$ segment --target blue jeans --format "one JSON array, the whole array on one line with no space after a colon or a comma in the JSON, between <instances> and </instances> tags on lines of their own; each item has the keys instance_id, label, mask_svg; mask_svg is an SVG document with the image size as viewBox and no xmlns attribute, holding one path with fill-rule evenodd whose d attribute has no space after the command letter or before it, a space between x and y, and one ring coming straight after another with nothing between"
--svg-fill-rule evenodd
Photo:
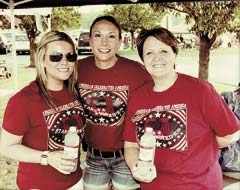
<instances>
[{"instance_id":1,"label":"blue jeans","mask_svg":"<svg viewBox=\"0 0 240 190\"><path fill-rule=\"evenodd\" d=\"M84 187L87 189L91 189L98 190L105 189L110 186L111 186L112 184L113 188L124 190L135 190L141 187L140 186L133 178L131 172L128 167L122 154L122 152L120 156L112 158L103 158L100 156L93 155L92 153L88 151L87 153L86 162L87 166L84 173Z\"/></svg>"}]
</instances>

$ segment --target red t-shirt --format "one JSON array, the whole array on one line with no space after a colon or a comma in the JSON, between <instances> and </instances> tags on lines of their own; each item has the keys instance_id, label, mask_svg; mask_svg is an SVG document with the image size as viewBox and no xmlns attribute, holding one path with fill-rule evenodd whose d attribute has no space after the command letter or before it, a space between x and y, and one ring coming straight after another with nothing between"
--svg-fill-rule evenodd
<instances>
[{"instance_id":1,"label":"red t-shirt","mask_svg":"<svg viewBox=\"0 0 240 190\"><path fill-rule=\"evenodd\" d=\"M146 82L150 80L150 78L146 71L142 68L138 62L121 57L119 57L114 67L107 69L100 69L96 67L94 57L91 56L79 61L78 65L79 79L79 89L83 104L84 109L86 114L87 124L85 136L86 143L93 148L105 151L114 151L123 148L123 143L122 136L124 121L129 95L133 89L138 88Z\"/></svg>"},{"instance_id":2,"label":"red t-shirt","mask_svg":"<svg viewBox=\"0 0 240 190\"><path fill-rule=\"evenodd\" d=\"M157 190L161 189L166 190L218 190L222 189L222 174L221 169L218 163L218 145L215 136L224 136L236 132L240 127L239 122L221 97L208 82L182 74L178 74L178 78L173 86L163 92L153 92L153 85L147 85L135 91L132 95L129 101L128 110L126 118L126 125L123 136L123 140L131 142L137 142L136 137L139 139L143 134L146 127L148 126L153 128L156 139L156 144L155 163L157 171L157 177L152 183L141 183L142 190Z\"/></svg>"},{"instance_id":3,"label":"red t-shirt","mask_svg":"<svg viewBox=\"0 0 240 190\"><path fill-rule=\"evenodd\" d=\"M83 115L83 108L76 99L69 95L67 89L55 92L51 91L52 96L54 97L54 101L57 106L58 110L57 112L47 106L40 97L38 91L38 87L34 81L30 85L24 88L10 99L6 108L3 121L3 128L10 133L16 135L23 136L22 143L24 145L31 148L43 151L47 150L51 151L58 150L63 150L64 138L65 134L71 125L77 126L80 137L84 136L84 128L83 128L85 121ZM59 190L64 190L72 186L81 179L82 171L80 167L78 167L77 171L69 175L62 174L49 165L47 166L43 166L39 164L20 162L19 165L17 175L17 185L21 190L30 189Z\"/></svg>"}]
</instances>

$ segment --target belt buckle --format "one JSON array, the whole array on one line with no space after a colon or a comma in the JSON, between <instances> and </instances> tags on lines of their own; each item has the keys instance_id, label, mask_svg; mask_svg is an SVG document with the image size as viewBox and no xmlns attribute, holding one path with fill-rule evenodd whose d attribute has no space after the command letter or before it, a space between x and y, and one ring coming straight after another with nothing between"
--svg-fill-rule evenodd
<instances>
[{"instance_id":1,"label":"belt buckle","mask_svg":"<svg viewBox=\"0 0 240 190\"><path fill-rule=\"evenodd\" d=\"M116 153L114 152L108 152L112 154L112 156L111 157L109 156L104 156L102 153L102 151L99 151L100 153L101 158L110 158L110 159L117 158L116 155ZM106 152L106 154L107 154L107 153Z\"/></svg>"}]
</instances>

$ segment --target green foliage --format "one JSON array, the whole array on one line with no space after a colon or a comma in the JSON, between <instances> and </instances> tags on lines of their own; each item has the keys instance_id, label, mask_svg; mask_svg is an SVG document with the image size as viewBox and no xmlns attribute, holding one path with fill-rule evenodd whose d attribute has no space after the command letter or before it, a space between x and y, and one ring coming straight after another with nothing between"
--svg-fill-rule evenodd
<instances>
[{"instance_id":1,"label":"green foliage","mask_svg":"<svg viewBox=\"0 0 240 190\"><path fill-rule=\"evenodd\" d=\"M207 34L210 39L214 34L219 35L227 31L230 27L229 23L234 17L233 11L236 5L236 3L232 2L213 2L211 3L194 3L193 7L191 8L195 9L196 13L191 15L189 15L196 19L194 19L195 23L192 28L192 31L195 31L197 35Z\"/></svg>"},{"instance_id":2,"label":"green foliage","mask_svg":"<svg viewBox=\"0 0 240 190\"><path fill-rule=\"evenodd\" d=\"M121 5L112 5L110 9L104 11L104 15L111 15L116 18L120 25L122 30L126 32L130 32L131 36L131 39L134 39L134 33L141 29L145 28L146 29L154 27L158 25L162 18L163 14L159 12L155 12L150 8L149 4L125 4ZM131 40L131 48L133 51L134 47L133 40Z\"/></svg>"},{"instance_id":3,"label":"green foliage","mask_svg":"<svg viewBox=\"0 0 240 190\"><path fill-rule=\"evenodd\" d=\"M10 29L11 25L8 19L5 19L7 18L3 15L0 15L0 29Z\"/></svg>"},{"instance_id":4,"label":"green foliage","mask_svg":"<svg viewBox=\"0 0 240 190\"><path fill-rule=\"evenodd\" d=\"M26 33L30 41L34 42L35 37L39 35L41 32L37 29L35 16L33 15L18 15L14 16L16 17L20 20L22 21L19 24L19 26L22 31L26 31Z\"/></svg>"},{"instance_id":5,"label":"green foliage","mask_svg":"<svg viewBox=\"0 0 240 190\"><path fill-rule=\"evenodd\" d=\"M191 26L190 31L198 36L200 40L199 59L199 78L203 79L208 80L208 72L210 55L210 51L211 47L215 40L217 36L227 31L232 31L236 30L236 26L240 24L234 23L235 18L239 10L240 4L236 1L206 1L202 2L190 2L168 3L154 3L150 5L154 11L160 12L166 8L171 12L176 14L177 13L186 13L186 23L193 23L192 28Z\"/></svg>"},{"instance_id":6,"label":"green foliage","mask_svg":"<svg viewBox=\"0 0 240 190\"><path fill-rule=\"evenodd\" d=\"M231 21L230 22L231 29L230 27L229 30L229 31L233 31L236 32L238 39L240 39L240 3L238 3L238 7L237 5L236 9L234 9L234 15L235 15L233 20Z\"/></svg>"},{"instance_id":7,"label":"green foliage","mask_svg":"<svg viewBox=\"0 0 240 190\"><path fill-rule=\"evenodd\" d=\"M54 30L62 30L73 29L77 29L80 27L81 23L81 15L77 7L57 7L52 9L51 25L51 29Z\"/></svg>"},{"instance_id":8,"label":"green foliage","mask_svg":"<svg viewBox=\"0 0 240 190\"><path fill-rule=\"evenodd\" d=\"M81 29L84 30L90 30L90 27L95 18L103 14L102 13L101 11L97 12L98 11L91 11L93 12L88 12L84 14L81 15Z\"/></svg>"},{"instance_id":9,"label":"green foliage","mask_svg":"<svg viewBox=\"0 0 240 190\"><path fill-rule=\"evenodd\" d=\"M160 24L159 23L163 15L162 13L157 12L157 13L152 10L149 6L149 4L127 4L121 5L113 5L110 9L105 11L104 14L107 15L111 15L115 17L118 21L122 29L126 32L133 32L140 29L145 28L150 28Z\"/></svg>"},{"instance_id":10,"label":"green foliage","mask_svg":"<svg viewBox=\"0 0 240 190\"><path fill-rule=\"evenodd\" d=\"M62 8L53 8L52 18L51 19L52 29L58 30L79 28L81 15L78 10L77 8L69 7L64 7ZM29 39L30 43L30 66L34 66L34 55L33 53L35 49L36 45L35 38L42 32L38 30L36 22L36 18L35 15L15 15L15 19L16 17L20 21L19 26L21 30L26 31L26 33ZM10 23L4 16L0 16L1 20L3 23L1 27L7 28L8 26L10 30ZM48 28L48 24L46 21L47 17L40 17L42 18L41 22L44 32Z\"/></svg>"},{"instance_id":11,"label":"green foliage","mask_svg":"<svg viewBox=\"0 0 240 190\"><path fill-rule=\"evenodd\" d=\"M189 30L199 36L208 36L209 39L215 35L217 36L225 32L230 30L231 28L230 22L234 20L235 16L234 12L240 4L234 1L217 1L215 2L191 2L169 3L161 3L163 4L154 3L150 5L155 11L161 11L165 8L167 8L174 13L178 12L187 13L186 20L187 23L193 22L193 27Z\"/></svg>"}]
</instances>

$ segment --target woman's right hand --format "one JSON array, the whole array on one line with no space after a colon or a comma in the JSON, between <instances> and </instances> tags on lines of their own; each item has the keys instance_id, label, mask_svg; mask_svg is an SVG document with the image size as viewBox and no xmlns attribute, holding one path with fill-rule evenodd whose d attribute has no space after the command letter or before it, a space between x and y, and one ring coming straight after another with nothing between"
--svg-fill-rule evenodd
<instances>
[{"instance_id":1,"label":"woman's right hand","mask_svg":"<svg viewBox=\"0 0 240 190\"><path fill-rule=\"evenodd\" d=\"M48 164L60 172L64 174L70 174L73 169L74 169L75 165L75 160L71 157L68 155L64 154L64 152L62 151L55 151L53 152L49 152L48 155Z\"/></svg>"}]
</instances>

